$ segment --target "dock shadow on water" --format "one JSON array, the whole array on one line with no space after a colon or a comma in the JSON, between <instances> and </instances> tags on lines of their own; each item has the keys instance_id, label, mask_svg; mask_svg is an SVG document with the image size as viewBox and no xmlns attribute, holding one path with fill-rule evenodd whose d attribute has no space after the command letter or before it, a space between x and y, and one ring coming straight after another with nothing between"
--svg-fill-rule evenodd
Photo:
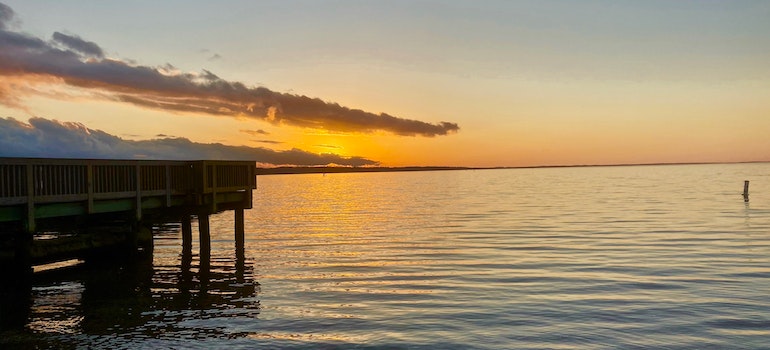
<instances>
[{"instance_id":1,"label":"dock shadow on water","mask_svg":"<svg viewBox=\"0 0 770 350\"><path fill-rule=\"evenodd\" d=\"M180 248L176 256L146 254L109 261L88 261L79 265L58 270L39 272L26 279L5 280L0 286L0 348L118 348L172 346L200 339L228 339L239 336L223 327L217 327L215 318L225 315L231 320L239 318L255 319L260 312L259 285L253 278L253 263L247 260L242 248L227 252L219 252L213 257L209 254L193 254ZM165 237L178 236L178 229L156 233L156 239Z\"/></svg>"}]
</instances>

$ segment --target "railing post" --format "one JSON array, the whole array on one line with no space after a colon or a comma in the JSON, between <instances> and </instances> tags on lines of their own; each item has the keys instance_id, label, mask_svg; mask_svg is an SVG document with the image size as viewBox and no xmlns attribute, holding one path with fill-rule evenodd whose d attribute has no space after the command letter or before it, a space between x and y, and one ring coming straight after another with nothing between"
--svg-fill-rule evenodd
<instances>
[{"instance_id":1,"label":"railing post","mask_svg":"<svg viewBox=\"0 0 770 350\"><path fill-rule=\"evenodd\" d=\"M200 183L199 187L200 195L200 202L197 204L201 205L205 204L205 198L207 190L208 183L208 175L207 177L208 167L206 161L201 161L196 164L200 167L200 178L199 176Z\"/></svg>"},{"instance_id":2,"label":"railing post","mask_svg":"<svg viewBox=\"0 0 770 350\"><path fill-rule=\"evenodd\" d=\"M171 205L171 188L172 190L171 181L171 167L168 163L165 166L165 173L166 195L166 207L170 207Z\"/></svg>"},{"instance_id":3,"label":"railing post","mask_svg":"<svg viewBox=\"0 0 770 350\"><path fill-rule=\"evenodd\" d=\"M26 175L27 195L26 232L31 233L36 230L35 215L35 190L34 167L32 164L26 164Z\"/></svg>"},{"instance_id":4,"label":"railing post","mask_svg":"<svg viewBox=\"0 0 770 350\"><path fill-rule=\"evenodd\" d=\"M142 212L141 189L141 167L138 163L135 167L136 179L136 212L135 216L137 221L141 221L142 217Z\"/></svg>"},{"instance_id":5,"label":"railing post","mask_svg":"<svg viewBox=\"0 0 770 350\"><path fill-rule=\"evenodd\" d=\"M257 184L256 171L256 167L253 165L249 166L248 176L249 176L246 190L247 194L244 205L244 209L251 209L253 206L253 189L256 189Z\"/></svg>"},{"instance_id":6,"label":"railing post","mask_svg":"<svg viewBox=\"0 0 770 350\"><path fill-rule=\"evenodd\" d=\"M213 163L212 168L212 195L211 212L216 214L217 210L217 185L218 187L217 180L217 165Z\"/></svg>"},{"instance_id":7,"label":"railing post","mask_svg":"<svg viewBox=\"0 0 770 350\"><path fill-rule=\"evenodd\" d=\"M26 173L27 201L27 208L25 229L17 233L14 250L14 258L17 270L25 274L32 272L31 253L31 248L33 239L33 235L36 229L35 214L35 190L34 167L32 164L26 164L25 169Z\"/></svg>"},{"instance_id":8,"label":"railing post","mask_svg":"<svg viewBox=\"0 0 770 350\"><path fill-rule=\"evenodd\" d=\"M88 163L87 168L87 197L88 195L87 204L87 211L90 215L94 210L94 200L93 195L94 193L93 164Z\"/></svg>"}]
</instances>

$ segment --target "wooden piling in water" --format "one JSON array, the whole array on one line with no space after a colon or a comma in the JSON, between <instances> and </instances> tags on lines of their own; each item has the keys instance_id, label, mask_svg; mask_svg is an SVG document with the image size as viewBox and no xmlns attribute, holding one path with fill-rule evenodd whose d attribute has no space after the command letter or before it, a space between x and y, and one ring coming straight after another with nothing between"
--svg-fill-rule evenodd
<instances>
[{"instance_id":1,"label":"wooden piling in water","mask_svg":"<svg viewBox=\"0 0 770 350\"><path fill-rule=\"evenodd\" d=\"M188 214L184 214L181 219L182 243L183 249L183 253L191 253L192 247L192 237L191 216Z\"/></svg>"},{"instance_id":2,"label":"wooden piling in water","mask_svg":"<svg viewBox=\"0 0 770 350\"><path fill-rule=\"evenodd\" d=\"M211 248L210 237L210 230L209 217L208 213L202 213L198 215L199 229L199 247L201 256L209 256Z\"/></svg>"},{"instance_id":3,"label":"wooden piling in water","mask_svg":"<svg viewBox=\"0 0 770 350\"><path fill-rule=\"evenodd\" d=\"M749 180L745 180L744 183L744 188L743 193L744 201L748 202L749 200Z\"/></svg>"},{"instance_id":4,"label":"wooden piling in water","mask_svg":"<svg viewBox=\"0 0 770 350\"><path fill-rule=\"evenodd\" d=\"M13 270L22 274L31 273L32 271L32 264L31 249L33 241L33 237L32 233L24 231L17 232L16 238L14 256L14 260L11 265Z\"/></svg>"},{"instance_id":5,"label":"wooden piling in water","mask_svg":"<svg viewBox=\"0 0 770 350\"><path fill-rule=\"evenodd\" d=\"M243 251L244 249L245 240L244 217L244 208L237 208L233 211L235 212L234 216L235 246L237 251Z\"/></svg>"}]
</instances>

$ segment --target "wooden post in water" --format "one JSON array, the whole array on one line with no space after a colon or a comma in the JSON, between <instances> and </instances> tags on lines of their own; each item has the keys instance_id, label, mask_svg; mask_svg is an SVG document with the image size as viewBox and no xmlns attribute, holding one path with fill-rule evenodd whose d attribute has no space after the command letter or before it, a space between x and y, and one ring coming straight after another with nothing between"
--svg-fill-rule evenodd
<instances>
[{"instance_id":1,"label":"wooden post in water","mask_svg":"<svg viewBox=\"0 0 770 350\"><path fill-rule=\"evenodd\" d=\"M744 201L747 202L749 201L749 180L745 180L744 183L744 189L743 193Z\"/></svg>"},{"instance_id":2,"label":"wooden post in water","mask_svg":"<svg viewBox=\"0 0 770 350\"><path fill-rule=\"evenodd\" d=\"M237 208L233 211L235 212L234 217L235 241L236 253L242 255L244 251L245 238L244 219L244 208Z\"/></svg>"},{"instance_id":3,"label":"wooden post in water","mask_svg":"<svg viewBox=\"0 0 770 350\"><path fill-rule=\"evenodd\" d=\"M192 246L192 237L191 216L188 214L184 214L181 219L182 238L183 248L183 253L191 254Z\"/></svg>"},{"instance_id":4,"label":"wooden post in water","mask_svg":"<svg viewBox=\"0 0 770 350\"><path fill-rule=\"evenodd\" d=\"M15 239L14 257L13 268L13 273L22 276L33 273L31 258L31 254L33 239L33 234L24 230L19 230Z\"/></svg>"},{"instance_id":5,"label":"wooden post in water","mask_svg":"<svg viewBox=\"0 0 770 350\"><path fill-rule=\"evenodd\" d=\"M210 244L210 232L209 217L208 213L199 213L198 216L199 227L200 257L209 256L211 247Z\"/></svg>"}]
</instances>

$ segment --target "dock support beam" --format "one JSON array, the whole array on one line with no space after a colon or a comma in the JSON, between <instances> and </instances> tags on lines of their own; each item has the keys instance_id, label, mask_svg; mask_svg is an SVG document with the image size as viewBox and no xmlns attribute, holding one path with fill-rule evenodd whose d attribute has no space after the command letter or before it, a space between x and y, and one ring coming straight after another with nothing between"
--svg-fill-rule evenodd
<instances>
[{"instance_id":1,"label":"dock support beam","mask_svg":"<svg viewBox=\"0 0 770 350\"><path fill-rule=\"evenodd\" d=\"M16 240L14 254L14 260L12 269L14 274L18 276L24 276L32 273L31 252L33 237L32 233L20 231L15 238Z\"/></svg>"},{"instance_id":2,"label":"dock support beam","mask_svg":"<svg viewBox=\"0 0 770 350\"><path fill-rule=\"evenodd\" d=\"M238 254L242 254L244 250L245 239L244 218L244 208L237 208L233 211L235 212L234 217L235 242L236 252Z\"/></svg>"},{"instance_id":3,"label":"dock support beam","mask_svg":"<svg viewBox=\"0 0 770 350\"><path fill-rule=\"evenodd\" d=\"M184 214L181 219L182 240L183 252L184 253L190 254L192 250L192 235L191 216L188 214Z\"/></svg>"},{"instance_id":4,"label":"dock support beam","mask_svg":"<svg viewBox=\"0 0 770 350\"><path fill-rule=\"evenodd\" d=\"M209 217L208 213L199 213L198 216L199 227L200 255L202 257L206 256L207 258L210 254L211 247L210 238L210 232Z\"/></svg>"}]
</instances>

